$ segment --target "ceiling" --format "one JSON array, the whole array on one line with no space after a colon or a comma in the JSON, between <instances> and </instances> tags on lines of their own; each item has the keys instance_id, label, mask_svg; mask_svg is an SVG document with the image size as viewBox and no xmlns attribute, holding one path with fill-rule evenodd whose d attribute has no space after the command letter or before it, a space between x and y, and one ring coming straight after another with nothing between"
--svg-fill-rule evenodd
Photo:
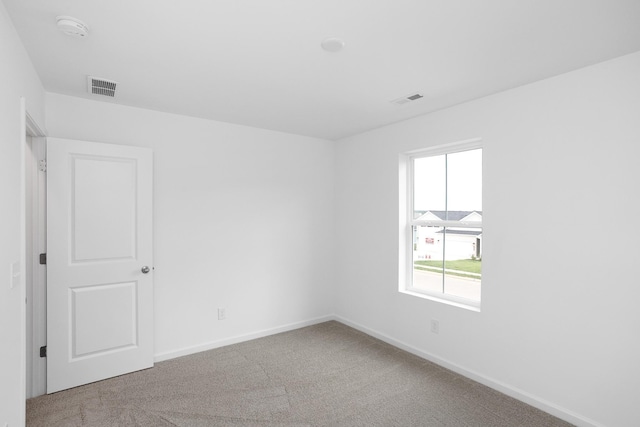
<instances>
[{"instance_id":1,"label":"ceiling","mask_svg":"<svg viewBox=\"0 0 640 427\"><path fill-rule=\"evenodd\" d=\"M179 0L3 0L42 81L45 91L334 140L640 50L640 0ZM91 34L83 39L68 37L56 29L57 15L68 15L86 22ZM87 94L87 74L119 82L115 99ZM321 50L320 43L329 36L344 39L345 48L337 53ZM400 106L389 101L417 92L425 97Z\"/></svg>"}]
</instances>

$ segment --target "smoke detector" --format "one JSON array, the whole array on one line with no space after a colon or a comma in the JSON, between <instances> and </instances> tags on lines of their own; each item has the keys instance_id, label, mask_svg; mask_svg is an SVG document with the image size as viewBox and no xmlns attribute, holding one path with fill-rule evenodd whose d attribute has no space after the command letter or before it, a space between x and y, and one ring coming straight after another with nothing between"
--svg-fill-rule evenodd
<instances>
[{"instance_id":1,"label":"smoke detector","mask_svg":"<svg viewBox=\"0 0 640 427\"><path fill-rule=\"evenodd\" d=\"M73 37L82 38L86 37L89 33L89 29L87 25L81 21L75 18L68 16L56 16L57 25L58 29L65 34Z\"/></svg>"},{"instance_id":2,"label":"smoke detector","mask_svg":"<svg viewBox=\"0 0 640 427\"><path fill-rule=\"evenodd\" d=\"M107 96L110 97L114 97L116 89L117 82L110 80L105 79L92 76L88 76L88 91L90 94Z\"/></svg>"}]
</instances>

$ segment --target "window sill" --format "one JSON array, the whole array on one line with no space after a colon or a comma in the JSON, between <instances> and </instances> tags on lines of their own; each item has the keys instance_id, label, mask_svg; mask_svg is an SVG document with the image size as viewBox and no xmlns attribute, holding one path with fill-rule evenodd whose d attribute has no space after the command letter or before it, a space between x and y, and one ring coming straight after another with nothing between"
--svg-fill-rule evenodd
<instances>
[{"instance_id":1,"label":"window sill","mask_svg":"<svg viewBox=\"0 0 640 427\"><path fill-rule=\"evenodd\" d=\"M472 301L461 298L457 298L453 296L448 296L444 297L440 295L436 295L420 291L409 289L400 289L399 292L404 294L413 296L433 301L476 312L481 312L481 302Z\"/></svg>"}]
</instances>

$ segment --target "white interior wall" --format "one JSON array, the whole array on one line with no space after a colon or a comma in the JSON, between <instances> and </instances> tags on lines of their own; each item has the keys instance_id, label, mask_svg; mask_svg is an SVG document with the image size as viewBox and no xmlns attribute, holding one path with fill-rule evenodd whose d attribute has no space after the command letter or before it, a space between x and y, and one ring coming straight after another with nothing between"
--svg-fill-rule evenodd
<instances>
[{"instance_id":1,"label":"white interior wall","mask_svg":"<svg viewBox=\"0 0 640 427\"><path fill-rule=\"evenodd\" d=\"M55 95L48 96L50 136L147 146L155 149L156 354L161 359L280 327L305 323L335 310L341 318L539 404L584 425L627 426L639 424L635 388L640 383L638 330L640 317L634 303L640 296L634 267L640 254L635 227L613 227L637 212L640 89L640 54L636 54L340 141L336 146L337 168L334 173L334 146L330 142ZM397 293L398 152L482 136L485 144L485 172L484 233L486 238L482 313L475 313ZM9 264L20 259L21 96L26 97L28 110L40 125L44 124L43 89L0 1L0 194L2 205L0 217L0 301L0 424L20 425L24 415L23 350L23 288L9 288ZM336 240L332 239L333 180L336 184ZM440 320L440 335L428 332L431 318ZM229 319L217 322L215 310L226 306ZM338 265L334 300L331 267L333 261Z\"/></svg>"},{"instance_id":2,"label":"white interior wall","mask_svg":"<svg viewBox=\"0 0 640 427\"><path fill-rule=\"evenodd\" d=\"M348 322L475 377L581 425L640 426L637 388L640 383L640 318L637 267L640 256L639 233L633 223L640 208L638 188L640 174L640 52L631 55L342 140L337 142L336 189L336 212L337 314ZM399 152L478 137L484 140L483 265L482 312L478 313L398 293L398 244ZM440 320L440 334L430 333L430 319Z\"/></svg>"},{"instance_id":3,"label":"white interior wall","mask_svg":"<svg viewBox=\"0 0 640 427\"><path fill-rule=\"evenodd\" d=\"M10 267L12 263L23 261L22 245L23 222L22 217L24 198L21 193L24 158L24 120L20 98L24 98L27 109L33 118L41 127L44 123L44 92L39 79L5 9L4 4L0 1L0 77L0 278L0 341L2 349L0 353L0 425L18 426L24 423L24 408L25 386L24 377L21 373L25 366L24 335L25 331L24 312L25 291L24 286L24 265L21 269L22 277L18 286L11 288Z\"/></svg>"},{"instance_id":4,"label":"white interior wall","mask_svg":"<svg viewBox=\"0 0 640 427\"><path fill-rule=\"evenodd\" d=\"M151 147L154 151L154 224L156 357L162 359L211 347L285 327L304 324L332 313L332 265L334 143L324 140L169 114L47 93L47 122L49 136L82 140ZM227 320L217 321L217 308L226 308Z\"/></svg>"}]
</instances>

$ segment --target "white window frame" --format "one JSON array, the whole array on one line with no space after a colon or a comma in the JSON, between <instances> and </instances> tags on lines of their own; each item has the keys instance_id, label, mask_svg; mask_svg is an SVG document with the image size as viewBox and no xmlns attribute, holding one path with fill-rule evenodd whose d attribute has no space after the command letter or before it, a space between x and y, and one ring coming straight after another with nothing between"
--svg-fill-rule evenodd
<instances>
[{"instance_id":1,"label":"white window frame","mask_svg":"<svg viewBox=\"0 0 640 427\"><path fill-rule=\"evenodd\" d=\"M412 287L414 265L413 254L413 226L467 227L483 229L481 222L440 221L418 221L413 218L414 208L413 189L414 178L413 167L415 159L454 153L484 148L480 137L469 140L422 149L401 154L399 164L400 183L399 196L399 217L400 221L399 234L399 292L426 299L475 311L480 311L481 302L460 297L442 292L433 292ZM484 150L483 151L483 176L484 174ZM485 285L481 281L481 286Z\"/></svg>"}]
</instances>

